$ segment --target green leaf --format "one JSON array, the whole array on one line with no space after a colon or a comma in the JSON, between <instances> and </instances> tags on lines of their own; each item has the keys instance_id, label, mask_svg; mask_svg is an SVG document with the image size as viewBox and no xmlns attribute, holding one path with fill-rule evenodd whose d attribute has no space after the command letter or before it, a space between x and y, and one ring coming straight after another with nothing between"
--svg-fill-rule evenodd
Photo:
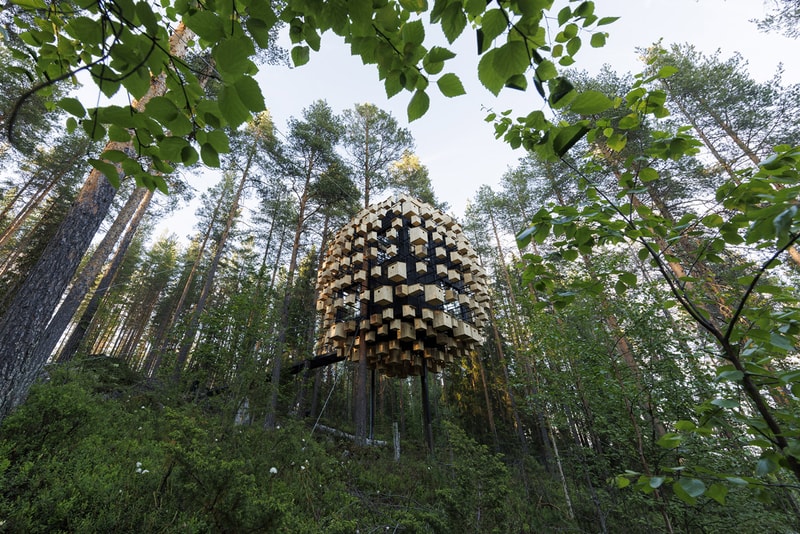
<instances>
[{"instance_id":1,"label":"green leaf","mask_svg":"<svg viewBox=\"0 0 800 534\"><path fill-rule=\"evenodd\" d=\"M571 10L568 5L560 10L557 16L558 24L559 26L563 26L570 18L572 14Z\"/></svg>"},{"instance_id":2,"label":"green leaf","mask_svg":"<svg viewBox=\"0 0 800 534\"><path fill-rule=\"evenodd\" d=\"M794 350L795 348L792 340L776 332L772 332L770 335L770 344L775 347L783 351L789 352Z\"/></svg>"},{"instance_id":3,"label":"green leaf","mask_svg":"<svg viewBox=\"0 0 800 534\"><path fill-rule=\"evenodd\" d=\"M711 404L722 408L737 408L739 405L739 401L734 399L729 399L717 398L710 401Z\"/></svg>"},{"instance_id":4,"label":"green leaf","mask_svg":"<svg viewBox=\"0 0 800 534\"><path fill-rule=\"evenodd\" d=\"M725 506L725 500L728 490L723 484L714 483L706 490L705 494L720 504Z\"/></svg>"},{"instance_id":5,"label":"green leaf","mask_svg":"<svg viewBox=\"0 0 800 534\"><path fill-rule=\"evenodd\" d=\"M251 114L249 109L241 100L235 87L231 86L224 86L219 94L218 100L219 110L222 115L232 128L236 128L250 118Z\"/></svg>"},{"instance_id":6,"label":"green leaf","mask_svg":"<svg viewBox=\"0 0 800 534\"><path fill-rule=\"evenodd\" d=\"M550 95L549 99L551 107L558 109L565 107L575 98L576 92L572 83L564 77L559 77L549 81Z\"/></svg>"},{"instance_id":7,"label":"green leaf","mask_svg":"<svg viewBox=\"0 0 800 534\"><path fill-rule=\"evenodd\" d=\"M665 481L665 477L661 476L652 476L649 480L648 484L650 488L656 489L660 487L664 482Z\"/></svg>"},{"instance_id":8,"label":"green leaf","mask_svg":"<svg viewBox=\"0 0 800 534\"><path fill-rule=\"evenodd\" d=\"M607 34L603 32L597 32L592 35L590 41L590 45L595 48L599 48L605 46L606 42Z\"/></svg>"},{"instance_id":9,"label":"green leaf","mask_svg":"<svg viewBox=\"0 0 800 534\"><path fill-rule=\"evenodd\" d=\"M546 81L554 78L558 75L557 70L553 62L549 60L544 60L536 67L535 74L536 78L541 81Z\"/></svg>"},{"instance_id":10,"label":"green leaf","mask_svg":"<svg viewBox=\"0 0 800 534\"><path fill-rule=\"evenodd\" d=\"M681 486L680 481L685 479L681 479L675 482L674 482L672 486L675 496L682 500L684 502L690 505L695 505L697 501L696 498L693 497Z\"/></svg>"},{"instance_id":11,"label":"green leaf","mask_svg":"<svg viewBox=\"0 0 800 534\"><path fill-rule=\"evenodd\" d=\"M80 118L85 116L86 110L78 99L69 97L60 99L56 104L70 114Z\"/></svg>"},{"instance_id":12,"label":"green leaf","mask_svg":"<svg viewBox=\"0 0 800 534\"><path fill-rule=\"evenodd\" d=\"M412 43L419 46L424 41L425 33L423 24L421 20L414 20L403 25L401 31L401 38L407 43Z\"/></svg>"},{"instance_id":13,"label":"green leaf","mask_svg":"<svg viewBox=\"0 0 800 534\"><path fill-rule=\"evenodd\" d=\"M478 76L480 81L488 90L497 95L504 85L506 80L497 71L494 65L494 58L497 53L497 49L492 49L482 56L478 65Z\"/></svg>"},{"instance_id":14,"label":"green leaf","mask_svg":"<svg viewBox=\"0 0 800 534\"><path fill-rule=\"evenodd\" d=\"M686 420L680 420L675 423L676 430L681 431L690 431L695 430L696 426L694 422Z\"/></svg>"},{"instance_id":15,"label":"green leaf","mask_svg":"<svg viewBox=\"0 0 800 534\"><path fill-rule=\"evenodd\" d=\"M254 45L251 39L244 37L229 37L216 44L212 50L212 55L215 60L215 66L224 79L226 78L234 80L245 74L249 73L256 68L249 58L255 53ZM292 59L295 60L295 49L300 47L294 47L292 50Z\"/></svg>"},{"instance_id":16,"label":"green leaf","mask_svg":"<svg viewBox=\"0 0 800 534\"><path fill-rule=\"evenodd\" d=\"M159 155L164 160L175 162L182 162L182 152L189 144L185 138L169 136L162 139L159 143Z\"/></svg>"},{"instance_id":17,"label":"green leaf","mask_svg":"<svg viewBox=\"0 0 800 534\"><path fill-rule=\"evenodd\" d=\"M443 10L441 24L443 32L449 43L453 43L456 38L461 34L466 25L467 21L466 17L463 11L461 2L452 2Z\"/></svg>"},{"instance_id":18,"label":"green leaf","mask_svg":"<svg viewBox=\"0 0 800 534\"><path fill-rule=\"evenodd\" d=\"M101 22L88 17L74 17L64 28L65 32L86 45L98 43L103 39L103 28Z\"/></svg>"},{"instance_id":19,"label":"green leaf","mask_svg":"<svg viewBox=\"0 0 800 534\"><path fill-rule=\"evenodd\" d=\"M527 47L523 41L511 41L495 49L497 53L493 60L494 67L503 78L503 82L513 75L524 73L530 64Z\"/></svg>"},{"instance_id":20,"label":"green leaf","mask_svg":"<svg viewBox=\"0 0 800 534\"><path fill-rule=\"evenodd\" d=\"M639 170L638 176L641 181L645 183L650 182L657 180L659 176L658 172L654 169L650 167L645 167Z\"/></svg>"},{"instance_id":21,"label":"green leaf","mask_svg":"<svg viewBox=\"0 0 800 534\"><path fill-rule=\"evenodd\" d=\"M190 16L184 18L185 24L202 39L211 42L216 42L221 40L226 37L226 31L224 23L220 17L212 10L198 10Z\"/></svg>"},{"instance_id":22,"label":"green leaf","mask_svg":"<svg viewBox=\"0 0 800 534\"><path fill-rule=\"evenodd\" d=\"M217 152L210 143L203 143L201 147L201 157L203 161L207 166L217 168L220 166L220 161L219 156Z\"/></svg>"},{"instance_id":23,"label":"green leaf","mask_svg":"<svg viewBox=\"0 0 800 534\"><path fill-rule=\"evenodd\" d=\"M110 163L98 159L90 158L89 161L90 165L103 174L113 187L118 188L120 184L120 173L116 166Z\"/></svg>"},{"instance_id":24,"label":"green leaf","mask_svg":"<svg viewBox=\"0 0 800 534\"><path fill-rule=\"evenodd\" d=\"M621 17L603 17L597 22L597 26L601 26L610 24L614 22L620 18Z\"/></svg>"},{"instance_id":25,"label":"green leaf","mask_svg":"<svg viewBox=\"0 0 800 534\"><path fill-rule=\"evenodd\" d=\"M657 78L666 78L671 76L678 72L678 70L675 66L667 65L662 67L661 67L656 75Z\"/></svg>"},{"instance_id":26,"label":"green leaf","mask_svg":"<svg viewBox=\"0 0 800 534\"><path fill-rule=\"evenodd\" d=\"M433 62L442 62L456 57L455 53L446 48L438 46L431 47L426 56Z\"/></svg>"},{"instance_id":27,"label":"green leaf","mask_svg":"<svg viewBox=\"0 0 800 534\"><path fill-rule=\"evenodd\" d=\"M437 85L444 96L449 97L453 97L465 94L465 90L461 81L454 73L447 73L437 80Z\"/></svg>"},{"instance_id":28,"label":"green leaf","mask_svg":"<svg viewBox=\"0 0 800 534\"><path fill-rule=\"evenodd\" d=\"M263 49L267 49L270 45L270 35L269 33L271 26L260 18L251 16L246 19L245 24L250 34L253 38L258 46Z\"/></svg>"},{"instance_id":29,"label":"green leaf","mask_svg":"<svg viewBox=\"0 0 800 534\"><path fill-rule=\"evenodd\" d=\"M622 150L626 146L627 142L627 136L619 132L615 132L612 136L608 138L606 142L609 147L613 150L618 152Z\"/></svg>"},{"instance_id":30,"label":"green leaf","mask_svg":"<svg viewBox=\"0 0 800 534\"><path fill-rule=\"evenodd\" d=\"M229 139L224 130L215 130L207 132L206 140L214 149L217 153L225 153L230 152Z\"/></svg>"},{"instance_id":31,"label":"green leaf","mask_svg":"<svg viewBox=\"0 0 800 534\"><path fill-rule=\"evenodd\" d=\"M11 4L12 3L26 9L46 9L48 6L44 0L12 0Z\"/></svg>"},{"instance_id":32,"label":"green leaf","mask_svg":"<svg viewBox=\"0 0 800 534\"><path fill-rule=\"evenodd\" d=\"M773 472L778 469L778 464L769 456L765 456L758 461L755 472L757 476L763 476Z\"/></svg>"},{"instance_id":33,"label":"green leaf","mask_svg":"<svg viewBox=\"0 0 800 534\"><path fill-rule=\"evenodd\" d=\"M506 16L501 9L492 9L485 12L481 19L481 28L484 40L483 47L486 48L500 35L507 29L508 23Z\"/></svg>"},{"instance_id":34,"label":"green leaf","mask_svg":"<svg viewBox=\"0 0 800 534\"><path fill-rule=\"evenodd\" d=\"M504 86L514 89L522 91L526 90L528 85L527 78L521 74L511 76L506 82Z\"/></svg>"},{"instance_id":35,"label":"green leaf","mask_svg":"<svg viewBox=\"0 0 800 534\"><path fill-rule=\"evenodd\" d=\"M553 141L553 148L556 154L560 157L562 156L584 136L589 130L589 128L583 125L573 125L559 129Z\"/></svg>"},{"instance_id":36,"label":"green leaf","mask_svg":"<svg viewBox=\"0 0 800 534\"><path fill-rule=\"evenodd\" d=\"M537 230L537 226L531 226L518 234L515 239L517 243L518 248L522 250L528 246L533 236Z\"/></svg>"},{"instance_id":37,"label":"green leaf","mask_svg":"<svg viewBox=\"0 0 800 534\"><path fill-rule=\"evenodd\" d=\"M265 110L265 102L260 87L254 78L246 76L238 80L233 84L239 98L246 107L252 112L259 112Z\"/></svg>"},{"instance_id":38,"label":"green leaf","mask_svg":"<svg viewBox=\"0 0 800 534\"><path fill-rule=\"evenodd\" d=\"M186 167L191 166L195 164L199 159L199 155L195 149L195 148L190 145L186 145L181 151L180 156L180 160Z\"/></svg>"},{"instance_id":39,"label":"green leaf","mask_svg":"<svg viewBox=\"0 0 800 534\"><path fill-rule=\"evenodd\" d=\"M681 435L674 433L666 433L657 440L656 444L661 447L667 449L673 449L678 447L681 445L683 437Z\"/></svg>"},{"instance_id":40,"label":"green leaf","mask_svg":"<svg viewBox=\"0 0 800 534\"><path fill-rule=\"evenodd\" d=\"M737 382L742 380L744 376L744 372L737 370L728 370L719 373L716 377L715 380L719 382L724 381L732 381Z\"/></svg>"},{"instance_id":41,"label":"green leaf","mask_svg":"<svg viewBox=\"0 0 800 534\"><path fill-rule=\"evenodd\" d=\"M161 96L157 96L148 101L145 109L150 115L163 124L165 124L174 120L182 113L173 102L173 101L168 98Z\"/></svg>"},{"instance_id":42,"label":"green leaf","mask_svg":"<svg viewBox=\"0 0 800 534\"><path fill-rule=\"evenodd\" d=\"M621 489L626 487L630 485L631 481L626 477L621 475L619 475L615 477L615 479L617 488Z\"/></svg>"},{"instance_id":43,"label":"green leaf","mask_svg":"<svg viewBox=\"0 0 800 534\"><path fill-rule=\"evenodd\" d=\"M605 95L598 91L592 90L588 90L577 95L570 105L570 110L575 113L582 115L592 115L604 112L613 106L613 102Z\"/></svg>"},{"instance_id":44,"label":"green leaf","mask_svg":"<svg viewBox=\"0 0 800 534\"><path fill-rule=\"evenodd\" d=\"M292 61L295 66L301 66L309 62L310 56L310 50L308 46L294 46L291 51L291 55Z\"/></svg>"},{"instance_id":45,"label":"green leaf","mask_svg":"<svg viewBox=\"0 0 800 534\"><path fill-rule=\"evenodd\" d=\"M566 48L567 52L570 56L574 56L580 50L582 43L580 37L575 36L570 39L567 43ZM561 59L566 59L565 57Z\"/></svg>"},{"instance_id":46,"label":"green leaf","mask_svg":"<svg viewBox=\"0 0 800 534\"><path fill-rule=\"evenodd\" d=\"M429 108L430 100L427 94L421 90L417 90L412 97L407 109L409 123L423 116Z\"/></svg>"},{"instance_id":47,"label":"green leaf","mask_svg":"<svg viewBox=\"0 0 800 534\"><path fill-rule=\"evenodd\" d=\"M419 13L426 11L428 7L427 0L400 0L400 5L405 9L412 12Z\"/></svg>"},{"instance_id":48,"label":"green leaf","mask_svg":"<svg viewBox=\"0 0 800 534\"><path fill-rule=\"evenodd\" d=\"M157 33L159 25L158 20L149 3L145 1L138 1L135 8L140 22L144 25L148 32L153 34Z\"/></svg>"},{"instance_id":49,"label":"green leaf","mask_svg":"<svg viewBox=\"0 0 800 534\"><path fill-rule=\"evenodd\" d=\"M683 478L683 477L678 480L678 484L690 497L695 498L701 495L705 492L706 488L705 484L701 480L694 478Z\"/></svg>"}]
</instances>

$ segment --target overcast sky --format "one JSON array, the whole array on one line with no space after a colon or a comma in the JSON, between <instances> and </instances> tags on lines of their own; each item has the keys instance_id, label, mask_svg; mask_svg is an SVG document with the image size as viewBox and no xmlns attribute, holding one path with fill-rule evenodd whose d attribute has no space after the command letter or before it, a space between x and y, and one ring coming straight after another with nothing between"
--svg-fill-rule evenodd
<instances>
[{"instance_id":1,"label":"overcast sky","mask_svg":"<svg viewBox=\"0 0 800 534\"><path fill-rule=\"evenodd\" d=\"M411 94L401 93L388 101L374 66L364 66L335 35L325 34L320 53L312 53L310 63L299 68L265 67L258 77L269 108L279 129L284 130L288 118L302 114L302 109L317 99L325 99L338 114L356 103L370 102L392 113L402 125L410 129L416 141L416 152L429 171L437 196L450 204L452 214L460 218L468 201L482 184L497 185L502 174L523 155L494 139L492 126L484 121L488 107L498 111L514 109L517 115L526 115L534 109L544 109L541 99L533 89L526 93L505 89L497 99L478 83L474 33L467 31L451 47L458 55L450 69L460 75L468 94L451 100L444 97L431 85L431 108L425 116L409 125L406 118L406 107ZM765 12L764 4L757 0L596 0L596 15L622 17L617 22L605 27L610 36L605 47L591 50L586 37L584 48L578 53L575 67L594 73L606 62L619 72L639 72L642 66L634 49L645 47L662 38L665 44L689 42L708 54L720 48L725 58L738 51L749 61L751 74L758 80L769 79L781 62L785 66L784 83L800 83L800 54L796 54L798 42L758 31L752 20L762 18ZM188 208L177 218L186 220L194 208ZM186 236L175 226L181 238Z\"/></svg>"}]
</instances>

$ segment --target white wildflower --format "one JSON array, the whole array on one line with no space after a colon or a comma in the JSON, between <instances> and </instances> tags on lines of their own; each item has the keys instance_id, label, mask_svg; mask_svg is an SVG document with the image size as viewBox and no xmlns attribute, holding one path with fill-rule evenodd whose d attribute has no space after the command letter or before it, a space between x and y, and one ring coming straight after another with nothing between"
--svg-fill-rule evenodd
<instances>
[{"instance_id":1,"label":"white wildflower","mask_svg":"<svg viewBox=\"0 0 800 534\"><path fill-rule=\"evenodd\" d=\"M278 471L276 467L271 467L269 472L271 473L269 474L277 474Z\"/></svg>"},{"instance_id":2,"label":"white wildflower","mask_svg":"<svg viewBox=\"0 0 800 534\"><path fill-rule=\"evenodd\" d=\"M306 467L303 465L301 465L300 468L300 470L305 470Z\"/></svg>"}]
</instances>

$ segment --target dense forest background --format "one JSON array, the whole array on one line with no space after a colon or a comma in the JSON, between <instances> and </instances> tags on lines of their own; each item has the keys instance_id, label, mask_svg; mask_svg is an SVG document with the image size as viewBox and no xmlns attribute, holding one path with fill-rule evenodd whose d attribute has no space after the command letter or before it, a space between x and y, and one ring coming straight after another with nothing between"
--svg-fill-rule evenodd
<instances>
[{"instance_id":1,"label":"dense forest background","mask_svg":"<svg viewBox=\"0 0 800 534\"><path fill-rule=\"evenodd\" d=\"M756 82L740 55L703 54L687 43L642 49L642 73L569 71L569 85L549 85L572 105L550 98L560 133L534 143L522 127L541 120L533 113L518 124L506 115L491 116L499 137L528 151L493 187L482 186L459 221L490 277L491 317L483 347L429 382L434 436L432 452L425 445L419 380L377 377L374 446L341 434L356 434L356 376L349 362L291 375L291 366L317 355L316 279L330 236L361 208L396 191L447 210L446 197L415 152L414 140L392 115L369 103L335 111L323 100L310 102L285 124L275 124L268 110L256 112L246 86L239 87L241 127L192 133L199 150L176 135L193 131L147 78L133 109L149 109L176 136L147 167L134 167L127 131L138 127L120 105L102 119L75 121L85 107L62 82L33 93L25 56L14 51L41 43L7 21L1 53L0 100L4 125L14 124L0 148L3 183L0 207L0 395L0 530L12 532L92 531L359 532L796 532L800 517L800 401L797 216L800 86L783 84L779 71L770 81ZM230 88L211 57L172 48L198 77L190 91L230 106ZM195 175L209 176L208 165L218 168L213 186L201 194L192 237L186 241L162 224L177 206L189 200ZM761 22L765 29L796 34L797 12L790 6ZM259 62L286 63L287 51L267 46ZM17 374L13 361L40 362ZM536 76L558 79L540 62ZM173 158L186 164L178 172L165 162ZM392 447L395 430L400 435L400 454Z\"/></svg>"}]
</instances>

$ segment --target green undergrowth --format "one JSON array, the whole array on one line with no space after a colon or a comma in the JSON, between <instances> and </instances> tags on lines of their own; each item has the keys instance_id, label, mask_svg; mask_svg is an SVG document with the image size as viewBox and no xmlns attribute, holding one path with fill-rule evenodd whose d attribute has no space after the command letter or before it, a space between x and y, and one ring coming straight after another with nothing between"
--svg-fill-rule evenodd
<instances>
[{"instance_id":1,"label":"green undergrowth","mask_svg":"<svg viewBox=\"0 0 800 534\"><path fill-rule=\"evenodd\" d=\"M522 532L528 528L514 495L514 482L505 464L454 426L447 426L447 437L439 443L436 456L429 456L420 444L405 445L400 461L394 461L392 447L357 448L349 441L314 432L303 422L285 419L278 430L266 431L257 426L235 426L218 415L226 411L207 402L198 403L145 381L113 359L51 370L50 380L33 388L27 402L1 424L0 436L0 532L379 532Z\"/></svg>"},{"instance_id":2,"label":"green undergrowth","mask_svg":"<svg viewBox=\"0 0 800 534\"><path fill-rule=\"evenodd\" d=\"M564 458L570 501L565 500L563 481L530 456L515 457L496 454L467 435L459 426L442 420L435 426L435 455L429 455L423 441L412 435L403 439L400 461L395 461L392 446L358 448L351 441L312 429L308 422L284 417L277 429L233 425L234 401L223 393L210 397L145 380L116 359L100 358L49 370L49 380L32 388L28 401L0 425L0 532L43 533L143 532L172 533L212 532L347 533L362 532L475 533L602 532L598 521L603 516L608 532L666 532L655 498L618 489L611 482L596 480L593 494L575 480L581 464L567 454ZM730 492L728 507L709 503L693 507L671 499L669 512L678 532L725 532L738 523L746 531L791 532L791 521L741 492ZM340 428L348 428L345 421L328 421Z\"/></svg>"}]
</instances>

